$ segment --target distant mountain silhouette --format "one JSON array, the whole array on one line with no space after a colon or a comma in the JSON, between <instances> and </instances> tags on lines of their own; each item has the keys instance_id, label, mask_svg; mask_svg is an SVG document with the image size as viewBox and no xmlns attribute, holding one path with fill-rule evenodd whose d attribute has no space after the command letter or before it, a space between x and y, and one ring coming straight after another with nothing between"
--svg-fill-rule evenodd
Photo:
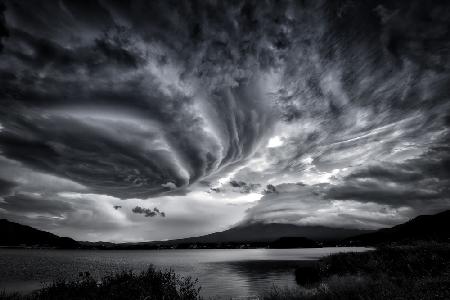
<instances>
[{"instance_id":1,"label":"distant mountain silhouette","mask_svg":"<svg viewBox=\"0 0 450 300\"><path fill-rule=\"evenodd\" d=\"M421 215L405 223L389 228L381 229L375 232L352 237L345 240L346 243L361 245L372 245L390 243L405 243L423 240L448 241L450 240L450 210L449 210L433 215Z\"/></svg>"},{"instance_id":2,"label":"distant mountain silhouette","mask_svg":"<svg viewBox=\"0 0 450 300\"><path fill-rule=\"evenodd\" d=\"M182 245L186 246L198 244L203 244L213 248L225 244L235 244L231 247L239 247L239 244L252 243L256 247L288 248L297 247L313 247L318 246L317 242L322 242L331 245L336 241L342 241L340 245L373 245L391 243L405 243L423 240L450 241L450 210L433 215L425 215L419 216L405 223L389 228L381 229L375 232L364 230L326 227L322 226L303 226L291 224L271 223L255 223L240 225L224 231L201 236L165 241L159 241L139 243L123 243L119 244L99 242L95 243L89 242L79 242L67 237L62 237L3 219L0 219L0 246L25 247L81 248L114 249L155 249Z\"/></svg>"},{"instance_id":3,"label":"distant mountain silhouette","mask_svg":"<svg viewBox=\"0 0 450 300\"><path fill-rule=\"evenodd\" d=\"M60 237L51 233L35 229L31 227L12 222L5 219L0 219L0 246L21 247L40 247L63 248L79 248L80 246L78 242L68 237Z\"/></svg>"},{"instance_id":4,"label":"distant mountain silhouette","mask_svg":"<svg viewBox=\"0 0 450 300\"><path fill-rule=\"evenodd\" d=\"M320 246L315 241L335 241L366 232L362 230L322 227L324 226L302 226L290 224L268 223L270 224L256 223L237 226L222 232L218 232L202 236L165 241L160 241L137 243L125 243L91 242L79 242L67 237L60 237L51 233L39 230L34 228L9 221L5 219L0 219L0 246L17 247L34 247L38 248L43 247L59 248L110 249L155 249L171 247L181 247L191 248L192 245L201 244L205 247L211 248L232 247L240 247L240 244L245 244L250 243L252 247L268 247L281 248L304 247L315 247ZM223 244L229 244L227 247Z\"/></svg>"},{"instance_id":5,"label":"distant mountain silhouette","mask_svg":"<svg viewBox=\"0 0 450 300\"><path fill-rule=\"evenodd\" d=\"M299 248L313 248L322 247L319 243L309 239L302 237L283 237L274 241L269 244L269 248L278 249Z\"/></svg>"},{"instance_id":6,"label":"distant mountain silhouette","mask_svg":"<svg viewBox=\"0 0 450 300\"><path fill-rule=\"evenodd\" d=\"M302 237L316 241L329 241L338 240L365 233L372 232L369 231L353 229L335 228L320 226L303 226L291 224L273 223L252 223L234 227L225 231L208 234L203 236L172 240L165 242L170 244L189 243L228 243L233 242L237 243L254 242L260 242L267 243L272 242L283 237Z\"/></svg>"}]
</instances>

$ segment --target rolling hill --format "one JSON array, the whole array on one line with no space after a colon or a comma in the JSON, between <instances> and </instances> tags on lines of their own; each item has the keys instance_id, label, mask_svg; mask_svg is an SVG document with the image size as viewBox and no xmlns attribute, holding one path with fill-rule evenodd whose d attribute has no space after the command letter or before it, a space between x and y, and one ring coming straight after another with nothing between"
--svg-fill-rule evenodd
<instances>
[{"instance_id":1,"label":"rolling hill","mask_svg":"<svg viewBox=\"0 0 450 300\"><path fill-rule=\"evenodd\" d=\"M252 243L254 247L265 247L270 246L283 248L288 246L311 247L317 242L321 242L327 245L333 245L337 243L348 246L353 245L374 245L394 243L400 244L418 241L450 241L450 210L433 215L425 215L419 216L405 223L389 228L374 231L316 226L303 226L291 224L271 223L254 223L237 226L221 232L217 232L201 236L165 241L158 241L139 243L122 243L118 244L103 242L79 242L67 237L60 237L51 233L39 230L0 218L0 246L7 247L34 247L38 248L47 247L53 248L118 249L153 249L177 247L190 247L190 245L202 244L208 247L222 247L226 244L233 244L237 246L241 244Z\"/></svg>"},{"instance_id":2,"label":"rolling hill","mask_svg":"<svg viewBox=\"0 0 450 300\"><path fill-rule=\"evenodd\" d=\"M302 237L316 241L334 241L365 233L372 232L363 230L339 228L335 228L320 226L303 226L291 224L273 223L252 223L234 227L225 231L213 233L197 237L172 240L165 242L170 244L191 243L227 243L234 242L238 243L249 242L272 242L283 237Z\"/></svg>"},{"instance_id":3,"label":"rolling hill","mask_svg":"<svg viewBox=\"0 0 450 300\"><path fill-rule=\"evenodd\" d=\"M405 223L389 228L381 229L375 232L360 235L346 239L346 243L361 245L373 245L389 243L406 243L418 241L450 241L450 210L449 210L433 215L421 215Z\"/></svg>"},{"instance_id":4,"label":"rolling hill","mask_svg":"<svg viewBox=\"0 0 450 300\"><path fill-rule=\"evenodd\" d=\"M51 233L32 228L32 227L23 225L9 221L5 219L0 219L0 246L7 247L24 247L47 248L66 248L71 249L80 247L80 244L76 241L67 237L60 237Z\"/></svg>"}]
</instances>

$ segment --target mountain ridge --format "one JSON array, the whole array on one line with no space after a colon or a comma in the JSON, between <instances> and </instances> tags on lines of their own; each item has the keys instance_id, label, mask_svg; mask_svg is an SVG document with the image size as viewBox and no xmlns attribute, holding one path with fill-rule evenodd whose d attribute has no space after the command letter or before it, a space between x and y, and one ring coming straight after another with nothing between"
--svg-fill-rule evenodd
<instances>
[{"instance_id":1,"label":"mountain ridge","mask_svg":"<svg viewBox=\"0 0 450 300\"><path fill-rule=\"evenodd\" d=\"M54 234L0 218L0 246L5 247L59 248L76 249L154 249L211 247L209 248L263 247L268 247L281 241L285 244L302 244L307 245L307 240L321 243L325 245L340 245L344 246L361 245L365 246L394 243L405 243L423 240L450 241L450 209L433 215L420 215L404 223L388 228L371 231L355 229L336 228L321 226L302 226L293 224L273 223L253 223L236 226L220 232L216 232L201 236L163 241L155 241L136 243L84 242L75 240L68 237L60 237Z\"/></svg>"},{"instance_id":2,"label":"mountain ridge","mask_svg":"<svg viewBox=\"0 0 450 300\"><path fill-rule=\"evenodd\" d=\"M45 248L53 248L72 249L81 247L80 243L69 237L61 237L46 231L36 229L30 226L24 225L4 219L0 219L0 246L9 247L22 247Z\"/></svg>"},{"instance_id":3,"label":"mountain ridge","mask_svg":"<svg viewBox=\"0 0 450 300\"><path fill-rule=\"evenodd\" d=\"M372 245L388 243L407 243L413 241L426 241L430 240L441 241L450 241L450 214L450 210L431 215L420 215L404 223L399 224L390 228L384 228L371 233L359 235L346 239L346 242L351 244Z\"/></svg>"},{"instance_id":4,"label":"mountain ridge","mask_svg":"<svg viewBox=\"0 0 450 300\"><path fill-rule=\"evenodd\" d=\"M166 241L161 243L219 243L242 242L272 242L283 237L302 237L317 241L322 241L339 240L359 234L373 232L369 230L352 229L342 228L337 228L322 226L305 226L293 224L277 223L252 223L248 224L236 226L226 230L195 237L191 237Z\"/></svg>"}]
</instances>

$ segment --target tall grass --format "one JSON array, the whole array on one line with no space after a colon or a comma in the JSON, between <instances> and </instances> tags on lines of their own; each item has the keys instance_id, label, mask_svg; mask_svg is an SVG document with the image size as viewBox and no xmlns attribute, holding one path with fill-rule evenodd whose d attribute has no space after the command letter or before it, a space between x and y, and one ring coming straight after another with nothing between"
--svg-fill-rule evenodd
<instances>
[{"instance_id":1,"label":"tall grass","mask_svg":"<svg viewBox=\"0 0 450 300\"><path fill-rule=\"evenodd\" d=\"M201 289L197 287L197 280L193 280L189 277L185 278L177 276L173 271L157 271L151 267L142 273L127 272L123 272L110 276L104 277L98 282L87 273L81 273L79 280L71 281L60 280L52 283L29 295L25 295L0 293L0 300L81 300L100 299L123 300L127 299L140 300L183 300L200 299L199 293Z\"/></svg>"},{"instance_id":2,"label":"tall grass","mask_svg":"<svg viewBox=\"0 0 450 300\"><path fill-rule=\"evenodd\" d=\"M300 268L296 270L296 278L300 286L294 289L281 289L275 288L262 298L270 300L281 299L289 300L294 299L410 299L450 299L450 244L422 244L411 246L385 247L372 251L361 253L345 253L332 255L319 260L316 265L312 267Z\"/></svg>"}]
</instances>

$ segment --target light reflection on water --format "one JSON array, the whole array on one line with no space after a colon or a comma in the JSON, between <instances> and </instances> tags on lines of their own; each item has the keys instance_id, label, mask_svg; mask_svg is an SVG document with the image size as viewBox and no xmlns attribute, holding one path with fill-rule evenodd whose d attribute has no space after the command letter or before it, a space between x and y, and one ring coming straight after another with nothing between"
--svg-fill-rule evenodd
<instances>
[{"instance_id":1,"label":"light reflection on water","mask_svg":"<svg viewBox=\"0 0 450 300\"><path fill-rule=\"evenodd\" d=\"M161 250L122 250L118 251L74 250L38 250L16 249L0 249L0 290L26 292L40 287L41 283L63 278L69 279L77 277L79 272L87 271L96 278L123 270L131 270L138 271L143 270L152 265L160 269L171 269L183 276L190 276L198 279L202 289L202 296L207 297L219 296L224 297L253 296L270 290L273 285L295 287L294 269L299 265L332 253L354 251L365 251L369 249L360 247L346 248L289 249L231 249Z\"/></svg>"}]
</instances>

